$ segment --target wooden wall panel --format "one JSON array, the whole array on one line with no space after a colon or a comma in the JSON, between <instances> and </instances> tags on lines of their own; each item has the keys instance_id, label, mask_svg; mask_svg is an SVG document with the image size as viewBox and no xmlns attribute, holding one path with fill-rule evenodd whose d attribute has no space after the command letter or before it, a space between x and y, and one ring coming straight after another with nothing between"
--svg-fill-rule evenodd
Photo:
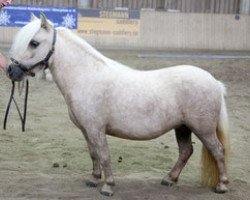
<instances>
[{"instance_id":1,"label":"wooden wall panel","mask_svg":"<svg viewBox=\"0 0 250 200\"><path fill-rule=\"evenodd\" d=\"M91 8L106 9L113 9L117 7L124 7L130 9L134 9L149 8L159 10L176 10L180 12L189 13L211 13L232 14L236 14L240 12L240 6L242 1L248 1L246 0L102 0L104 1L98 0L90 0L91 4Z\"/></svg>"}]
</instances>

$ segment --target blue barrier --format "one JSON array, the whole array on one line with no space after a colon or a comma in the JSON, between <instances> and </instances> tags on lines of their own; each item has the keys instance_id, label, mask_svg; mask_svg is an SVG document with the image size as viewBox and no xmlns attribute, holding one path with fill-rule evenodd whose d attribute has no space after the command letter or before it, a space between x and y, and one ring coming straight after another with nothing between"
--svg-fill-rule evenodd
<instances>
[{"instance_id":1,"label":"blue barrier","mask_svg":"<svg viewBox=\"0 0 250 200\"><path fill-rule=\"evenodd\" d=\"M20 5L10 5L0 10L0 26L22 27L23 26L30 22L31 14L32 13L39 17L39 16L41 12L45 14L48 19L52 21L55 25L56 27L61 26L63 26L72 29L77 29L77 8L75 7L64 7L42 6Z\"/></svg>"}]
</instances>

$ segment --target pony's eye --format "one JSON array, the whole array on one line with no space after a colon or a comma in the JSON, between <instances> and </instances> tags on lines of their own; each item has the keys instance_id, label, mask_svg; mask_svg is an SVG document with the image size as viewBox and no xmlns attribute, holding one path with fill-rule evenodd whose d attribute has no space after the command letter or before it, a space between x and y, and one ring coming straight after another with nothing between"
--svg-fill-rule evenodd
<instances>
[{"instance_id":1,"label":"pony's eye","mask_svg":"<svg viewBox=\"0 0 250 200\"><path fill-rule=\"evenodd\" d=\"M40 43L34 40L31 40L29 44L29 45L31 48L35 48L39 46Z\"/></svg>"}]
</instances>

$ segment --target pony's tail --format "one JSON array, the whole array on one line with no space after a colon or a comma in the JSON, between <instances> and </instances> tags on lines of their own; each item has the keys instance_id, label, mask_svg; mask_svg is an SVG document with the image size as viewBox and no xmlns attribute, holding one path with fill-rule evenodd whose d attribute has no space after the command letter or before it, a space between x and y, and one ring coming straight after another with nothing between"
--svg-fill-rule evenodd
<instances>
[{"instance_id":1,"label":"pony's tail","mask_svg":"<svg viewBox=\"0 0 250 200\"><path fill-rule=\"evenodd\" d=\"M223 146L224 150L224 156L226 169L227 169L230 146L228 131L228 119L226 105L224 97L226 94L226 90L224 86L220 81L219 83L221 90L221 107L219 119L217 125L216 133L219 140ZM202 162L201 179L202 185L211 187L215 187L219 181L219 172L216 161L215 160L212 156L210 152L206 149L204 145L203 144L202 153Z\"/></svg>"}]
</instances>

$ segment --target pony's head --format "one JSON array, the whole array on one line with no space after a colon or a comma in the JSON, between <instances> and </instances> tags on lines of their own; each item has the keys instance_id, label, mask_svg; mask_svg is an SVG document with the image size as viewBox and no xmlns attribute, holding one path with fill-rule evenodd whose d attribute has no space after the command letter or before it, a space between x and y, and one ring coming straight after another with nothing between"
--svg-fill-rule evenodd
<instances>
[{"instance_id":1,"label":"pony's head","mask_svg":"<svg viewBox=\"0 0 250 200\"><path fill-rule=\"evenodd\" d=\"M49 63L51 63L52 58L51 57L53 53L56 40L56 31L52 23L48 21L44 14L40 14L40 19L32 15L32 21L22 28L17 34L15 38L14 42L12 46L12 57L11 59L12 63L8 66L7 70L7 74L11 80L15 81L19 81L23 80L26 75L34 76L36 72L44 67L48 67Z\"/></svg>"}]
</instances>

